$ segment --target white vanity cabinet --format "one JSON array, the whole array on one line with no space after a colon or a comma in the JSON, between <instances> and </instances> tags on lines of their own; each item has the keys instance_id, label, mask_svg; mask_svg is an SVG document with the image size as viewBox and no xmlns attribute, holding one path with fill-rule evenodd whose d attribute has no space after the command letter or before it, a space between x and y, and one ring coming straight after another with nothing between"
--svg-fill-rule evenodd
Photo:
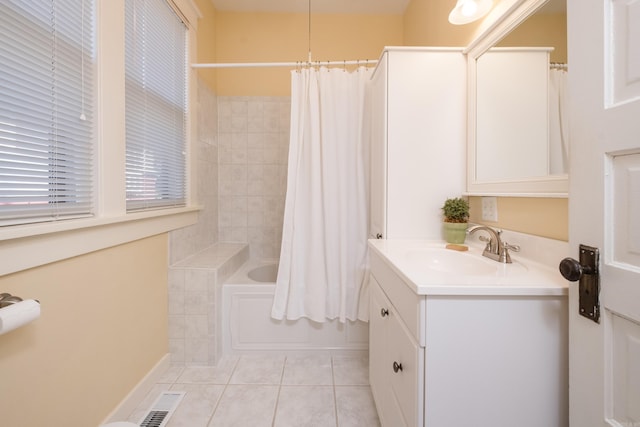
<instances>
[{"instance_id":1,"label":"white vanity cabinet","mask_svg":"<svg viewBox=\"0 0 640 427\"><path fill-rule=\"evenodd\" d=\"M423 424L422 381L424 369L424 347L418 343L415 336L407 329L398 309L393 305L376 280L372 278L372 284L370 306L371 311L370 324L370 383L378 409L379 416L383 426L416 426Z\"/></svg>"},{"instance_id":2,"label":"white vanity cabinet","mask_svg":"<svg viewBox=\"0 0 640 427\"><path fill-rule=\"evenodd\" d=\"M372 280L370 306L370 383L382 427L411 426L443 427L454 426L497 427L568 427L567 309L566 287L556 284L511 286L497 279L497 285L424 284L400 268L373 246L371 253ZM377 247L394 243L386 241Z\"/></svg>"},{"instance_id":3,"label":"white vanity cabinet","mask_svg":"<svg viewBox=\"0 0 640 427\"><path fill-rule=\"evenodd\" d=\"M389 238L441 238L442 205L448 197L457 197L465 191L466 154L466 61L461 49L443 48L387 47L382 54L369 86L371 147L371 183L370 236Z\"/></svg>"}]
</instances>

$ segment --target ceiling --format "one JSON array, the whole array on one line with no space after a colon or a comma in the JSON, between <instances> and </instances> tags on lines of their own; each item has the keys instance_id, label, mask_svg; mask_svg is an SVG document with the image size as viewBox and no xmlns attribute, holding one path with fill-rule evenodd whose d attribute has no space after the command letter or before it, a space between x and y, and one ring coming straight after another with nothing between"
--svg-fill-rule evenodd
<instances>
[{"instance_id":1,"label":"ceiling","mask_svg":"<svg viewBox=\"0 0 640 427\"><path fill-rule=\"evenodd\" d=\"M312 13L360 14L403 14L410 0L210 0L216 9L226 11L251 12L281 12L308 13L310 7ZM550 0L540 12L545 13L556 13L566 11L566 0ZM438 1L449 1L453 7L456 0L434 0ZM495 4L501 0L494 0Z\"/></svg>"},{"instance_id":2,"label":"ceiling","mask_svg":"<svg viewBox=\"0 0 640 427\"><path fill-rule=\"evenodd\" d=\"M403 14L410 0L211 0L216 9L224 11L255 12L285 12L308 13L310 5L312 13L362 14ZM450 0L454 5L456 0Z\"/></svg>"}]
</instances>

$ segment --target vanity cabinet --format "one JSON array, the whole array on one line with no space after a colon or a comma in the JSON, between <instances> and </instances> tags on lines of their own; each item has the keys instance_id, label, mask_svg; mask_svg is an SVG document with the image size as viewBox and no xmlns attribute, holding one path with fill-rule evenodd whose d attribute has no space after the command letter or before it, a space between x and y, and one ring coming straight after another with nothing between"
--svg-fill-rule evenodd
<instances>
[{"instance_id":1,"label":"vanity cabinet","mask_svg":"<svg viewBox=\"0 0 640 427\"><path fill-rule=\"evenodd\" d=\"M469 286L420 286L415 283L375 248L371 253L370 346L370 384L382 427L411 426L443 427L448 426L501 427L568 427L567 306L566 289L549 287Z\"/></svg>"},{"instance_id":2,"label":"vanity cabinet","mask_svg":"<svg viewBox=\"0 0 640 427\"><path fill-rule=\"evenodd\" d=\"M421 379L423 375L424 363L424 349L417 341L415 336L407 329L398 309L393 305L374 277L372 283L370 306L371 311L370 326L370 383L378 409L379 416L383 426L415 426L423 424L423 411Z\"/></svg>"},{"instance_id":3,"label":"vanity cabinet","mask_svg":"<svg viewBox=\"0 0 640 427\"><path fill-rule=\"evenodd\" d=\"M441 48L386 47L372 76L368 91L371 109L369 117L371 152L370 236L388 238L441 238L442 205L447 198L457 196L465 192L466 155L466 61L461 49Z\"/></svg>"}]
</instances>

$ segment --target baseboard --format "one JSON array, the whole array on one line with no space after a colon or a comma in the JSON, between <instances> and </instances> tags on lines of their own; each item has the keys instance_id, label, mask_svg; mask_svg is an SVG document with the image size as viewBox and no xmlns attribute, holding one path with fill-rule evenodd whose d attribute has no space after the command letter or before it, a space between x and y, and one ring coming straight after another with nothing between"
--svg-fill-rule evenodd
<instances>
[{"instance_id":1,"label":"baseboard","mask_svg":"<svg viewBox=\"0 0 640 427\"><path fill-rule=\"evenodd\" d=\"M138 406L141 401L146 397L148 393L170 366L170 354L165 354L156 364L141 380L106 418L101 424L126 420L129 416Z\"/></svg>"}]
</instances>

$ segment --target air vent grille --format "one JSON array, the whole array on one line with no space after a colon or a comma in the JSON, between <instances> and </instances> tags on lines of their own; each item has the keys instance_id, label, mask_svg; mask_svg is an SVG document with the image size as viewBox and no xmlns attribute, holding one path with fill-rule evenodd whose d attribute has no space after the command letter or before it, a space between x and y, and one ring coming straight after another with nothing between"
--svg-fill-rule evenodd
<instances>
[{"instance_id":1,"label":"air vent grille","mask_svg":"<svg viewBox=\"0 0 640 427\"><path fill-rule=\"evenodd\" d=\"M140 427L160 427L166 424L165 420L168 414L168 411L152 411L147 414L144 420L140 423Z\"/></svg>"},{"instance_id":2,"label":"air vent grille","mask_svg":"<svg viewBox=\"0 0 640 427\"><path fill-rule=\"evenodd\" d=\"M179 404L184 396L186 392L176 392L171 391L167 392L163 392L153 404L146 414L141 422L139 423L140 427L164 427Z\"/></svg>"}]
</instances>

